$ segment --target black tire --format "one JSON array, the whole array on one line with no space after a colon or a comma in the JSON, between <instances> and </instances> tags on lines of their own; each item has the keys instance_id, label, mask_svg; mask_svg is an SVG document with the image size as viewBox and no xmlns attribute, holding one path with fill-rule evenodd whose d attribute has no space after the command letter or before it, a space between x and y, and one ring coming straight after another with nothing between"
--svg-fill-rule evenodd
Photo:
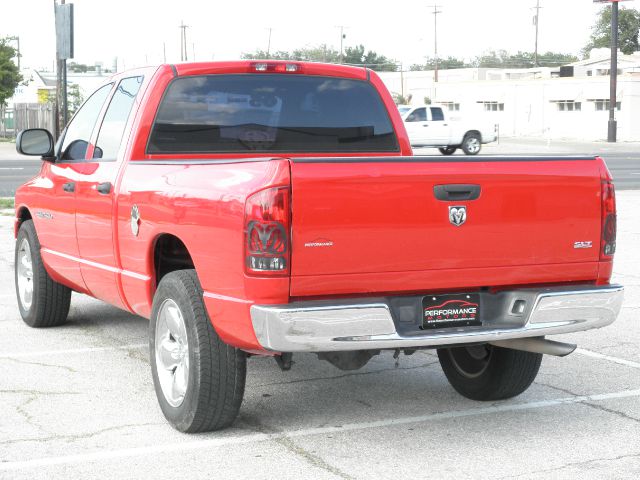
<instances>
[{"instance_id":1,"label":"black tire","mask_svg":"<svg viewBox=\"0 0 640 480\"><path fill-rule=\"evenodd\" d=\"M441 154L446 155L450 155L454 154L457 149L457 147L452 146L448 146L446 147L442 147L438 148Z\"/></svg>"},{"instance_id":2,"label":"black tire","mask_svg":"<svg viewBox=\"0 0 640 480\"><path fill-rule=\"evenodd\" d=\"M23 321L29 326L35 328L41 328L59 326L66 322L70 306L71 294L71 289L53 280L46 271L40 253L40 245L34 225L32 220L26 220L21 224L16 241L14 260L14 279L18 306ZM31 288L31 299L30 304L21 294L21 284L24 289L26 284L31 285L26 289ZM30 258L31 275L22 275L27 268L23 262Z\"/></svg>"},{"instance_id":3,"label":"black tire","mask_svg":"<svg viewBox=\"0 0 640 480\"><path fill-rule=\"evenodd\" d=\"M484 401L500 400L514 397L524 392L529 387L536 377L541 364L542 354L521 351L487 345L438 349L438 357L443 370L449 382L457 392L470 399Z\"/></svg>"},{"instance_id":4,"label":"black tire","mask_svg":"<svg viewBox=\"0 0 640 480\"><path fill-rule=\"evenodd\" d=\"M463 151L466 155L475 155L479 153L481 149L481 136L477 133L471 132L466 134L463 140L461 147Z\"/></svg>"},{"instance_id":5,"label":"black tire","mask_svg":"<svg viewBox=\"0 0 640 480\"><path fill-rule=\"evenodd\" d=\"M200 283L194 270L182 270L169 273L162 278L154 297L150 325L150 356L153 379L157 398L164 415L174 428L182 432L191 433L219 430L232 424L238 414L243 399L246 376L246 354L240 350L223 343L216 333L211 323L204 305ZM158 372L159 364L163 361L156 349L156 333L159 325L163 329L159 314L164 303L178 306L185 327L188 346L188 359L186 391L180 404L173 407L163 391ZM177 366L173 373L177 372Z\"/></svg>"}]
</instances>

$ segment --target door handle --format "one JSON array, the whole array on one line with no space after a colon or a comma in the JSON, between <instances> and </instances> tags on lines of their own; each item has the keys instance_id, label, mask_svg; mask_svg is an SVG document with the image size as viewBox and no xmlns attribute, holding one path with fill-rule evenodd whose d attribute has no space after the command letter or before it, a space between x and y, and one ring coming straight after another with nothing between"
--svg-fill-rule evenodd
<instances>
[{"instance_id":1,"label":"door handle","mask_svg":"<svg viewBox=\"0 0 640 480\"><path fill-rule=\"evenodd\" d=\"M421 126L425 127L429 127L429 125L428 124L424 124Z\"/></svg>"},{"instance_id":2,"label":"door handle","mask_svg":"<svg viewBox=\"0 0 640 480\"><path fill-rule=\"evenodd\" d=\"M455 201L474 200L479 198L481 190L480 185L468 184L449 184L445 185L437 185L433 187L435 196L438 200L447 201Z\"/></svg>"},{"instance_id":3,"label":"door handle","mask_svg":"<svg viewBox=\"0 0 640 480\"><path fill-rule=\"evenodd\" d=\"M62 185L64 186L62 187L65 192L69 192L71 193L75 191L75 182L68 182Z\"/></svg>"},{"instance_id":4,"label":"door handle","mask_svg":"<svg viewBox=\"0 0 640 480\"><path fill-rule=\"evenodd\" d=\"M112 184L109 182L104 182L99 184L94 188L96 189L98 193L105 195L109 194L111 191Z\"/></svg>"}]
</instances>

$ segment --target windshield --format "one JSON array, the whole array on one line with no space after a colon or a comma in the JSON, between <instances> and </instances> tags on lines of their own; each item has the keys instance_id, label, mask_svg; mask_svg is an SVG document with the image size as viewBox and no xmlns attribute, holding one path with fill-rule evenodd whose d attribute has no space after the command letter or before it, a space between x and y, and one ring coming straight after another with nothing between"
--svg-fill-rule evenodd
<instances>
[{"instance_id":1,"label":"windshield","mask_svg":"<svg viewBox=\"0 0 640 480\"><path fill-rule=\"evenodd\" d=\"M368 82L341 78L297 75L246 74L242 75L216 75L181 77L170 84L160 105L148 145L148 153L204 153L253 151L260 152L383 152L398 151L396 136L384 104L374 87Z\"/></svg>"},{"instance_id":2,"label":"windshield","mask_svg":"<svg viewBox=\"0 0 640 480\"><path fill-rule=\"evenodd\" d=\"M412 107L406 106L399 106L398 109L401 116L404 116L407 112L411 110Z\"/></svg>"}]
</instances>

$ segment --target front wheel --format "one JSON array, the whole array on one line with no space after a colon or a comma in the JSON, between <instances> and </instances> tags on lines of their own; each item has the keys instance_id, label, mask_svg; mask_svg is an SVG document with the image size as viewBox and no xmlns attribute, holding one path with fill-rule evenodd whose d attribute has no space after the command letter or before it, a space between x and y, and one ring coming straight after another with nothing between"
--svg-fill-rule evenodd
<instances>
[{"instance_id":1,"label":"front wheel","mask_svg":"<svg viewBox=\"0 0 640 480\"><path fill-rule=\"evenodd\" d=\"M454 154L457 149L457 147L449 146L445 147L438 148L441 154L446 155L450 155Z\"/></svg>"},{"instance_id":2,"label":"front wheel","mask_svg":"<svg viewBox=\"0 0 640 480\"><path fill-rule=\"evenodd\" d=\"M70 306L71 290L67 287L54 281L47 272L44 266L40 252L40 243L32 220L26 220L21 225L17 236L14 261L15 275L15 284L19 310L23 321L31 327L36 328L59 326L66 322Z\"/></svg>"},{"instance_id":3,"label":"front wheel","mask_svg":"<svg viewBox=\"0 0 640 480\"><path fill-rule=\"evenodd\" d=\"M214 330L204 306L200 284L194 270L182 270L169 273L163 277L154 296L150 327L150 356L154 385L159 404L167 420L179 431L193 433L222 429L232 424L236 417L243 399L246 375L246 354L241 351L222 342Z\"/></svg>"},{"instance_id":4,"label":"front wheel","mask_svg":"<svg viewBox=\"0 0 640 480\"><path fill-rule=\"evenodd\" d=\"M480 135L476 133L468 133L464 138L461 148L466 155L475 155L479 153L481 149L482 144Z\"/></svg>"},{"instance_id":5,"label":"front wheel","mask_svg":"<svg viewBox=\"0 0 640 480\"><path fill-rule=\"evenodd\" d=\"M542 358L542 354L528 352L492 346L487 344L470 346L438 349L438 357L442 368L449 382L461 395L474 400L486 401L510 398L523 393L532 383L536 377L539 370Z\"/></svg>"}]
</instances>

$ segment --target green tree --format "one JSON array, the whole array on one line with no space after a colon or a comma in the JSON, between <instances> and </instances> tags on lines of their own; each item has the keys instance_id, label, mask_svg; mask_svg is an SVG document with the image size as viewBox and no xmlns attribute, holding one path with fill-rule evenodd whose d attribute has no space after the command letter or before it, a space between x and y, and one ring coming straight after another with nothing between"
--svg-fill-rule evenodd
<instances>
[{"instance_id":1,"label":"green tree","mask_svg":"<svg viewBox=\"0 0 640 480\"><path fill-rule=\"evenodd\" d=\"M535 67L535 56L533 52L526 52L518 51L515 55L503 50L488 52L476 58L471 64L473 67L488 68L531 68ZM542 67L554 67L563 65L574 62L579 59L573 55L555 52L546 52L538 55L538 65Z\"/></svg>"},{"instance_id":2,"label":"green tree","mask_svg":"<svg viewBox=\"0 0 640 480\"><path fill-rule=\"evenodd\" d=\"M249 53L245 52L240 57L244 59L268 59L283 60L306 61L337 63L339 62L339 52L331 48L324 44L314 47L308 47L296 49L291 52L285 51L267 52L263 50L259 50Z\"/></svg>"},{"instance_id":3,"label":"green tree","mask_svg":"<svg viewBox=\"0 0 640 480\"><path fill-rule=\"evenodd\" d=\"M84 101L84 97L81 92L78 84L73 83L68 86L67 98L69 113L70 116L74 114L77 111Z\"/></svg>"},{"instance_id":4,"label":"green tree","mask_svg":"<svg viewBox=\"0 0 640 480\"><path fill-rule=\"evenodd\" d=\"M22 80L22 77L16 65L13 61L13 58L16 57L16 51L10 44L8 39L4 38L0 40L0 106L4 106L7 99L13 96L16 88Z\"/></svg>"},{"instance_id":5,"label":"green tree","mask_svg":"<svg viewBox=\"0 0 640 480\"><path fill-rule=\"evenodd\" d=\"M296 49L290 52L286 51L282 51L270 52L267 56L267 52L263 50L242 53L241 58L246 59L266 59L308 61L332 63L340 63L340 52L324 44L313 47L307 47ZM365 66L374 70L383 71L396 71L396 62L371 50L366 51L364 45L359 45L355 47L348 47L344 50L342 63L361 66Z\"/></svg>"},{"instance_id":6,"label":"green tree","mask_svg":"<svg viewBox=\"0 0 640 480\"><path fill-rule=\"evenodd\" d=\"M619 42L620 50L625 54L632 54L640 49L639 41L640 23L640 10L619 7ZM584 48L582 52L586 58L593 48L609 48L611 45L611 27L612 9L610 5L600 10L595 23L592 29L592 33L589 42Z\"/></svg>"},{"instance_id":7,"label":"green tree","mask_svg":"<svg viewBox=\"0 0 640 480\"><path fill-rule=\"evenodd\" d=\"M385 56L370 50L367 52L362 44L354 47L348 47L344 50L343 63L360 66L364 66L373 70L382 71L397 71L397 62Z\"/></svg>"},{"instance_id":8,"label":"green tree","mask_svg":"<svg viewBox=\"0 0 640 480\"><path fill-rule=\"evenodd\" d=\"M438 69L441 70L463 68L468 67L468 66L463 59L461 59L450 56L446 58L438 58ZM414 64L410 66L410 71L416 71L435 70L435 58L427 57L425 64Z\"/></svg>"}]
</instances>

